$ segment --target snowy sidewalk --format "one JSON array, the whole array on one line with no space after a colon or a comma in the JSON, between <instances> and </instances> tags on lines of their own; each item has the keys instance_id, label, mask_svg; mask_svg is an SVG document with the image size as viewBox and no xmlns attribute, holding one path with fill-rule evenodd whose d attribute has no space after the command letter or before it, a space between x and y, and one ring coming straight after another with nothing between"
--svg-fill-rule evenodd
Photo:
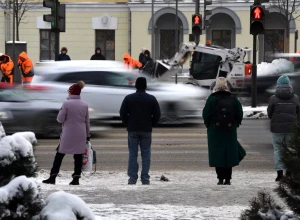
<instances>
[{"instance_id":1,"label":"snowy sidewalk","mask_svg":"<svg viewBox=\"0 0 300 220\"><path fill-rule=\"evenodd\" d=\"M120 220L131 219L190 219L221 220L238 219L242 209L246 208L250 199L256 195L257 191L265 189L273 194L273 190L276 186L275 180L275 172L269 171L233 171L233 178L231 186L218 186L215 171L209 171L189 172L169 171L164 173L157 171L151 172L151 185L143 185L139 182L135 185L128 185L126 172L114 172L100 171L95 174L90 176L87 174L80 179L81 186L70 186L68 185L71 180L71 172L61 172L62 176L57 178L57 185L51 185L42 184L41 181L49 176L49 172L40 172L38 178L38 182L41 183L41 193L45 197L51 193L61 190L80 196L91 207L98 219L116 219ZM160 182L161 175L165 175L171 181L167 182Z\"/></svg>"}]
</instances>

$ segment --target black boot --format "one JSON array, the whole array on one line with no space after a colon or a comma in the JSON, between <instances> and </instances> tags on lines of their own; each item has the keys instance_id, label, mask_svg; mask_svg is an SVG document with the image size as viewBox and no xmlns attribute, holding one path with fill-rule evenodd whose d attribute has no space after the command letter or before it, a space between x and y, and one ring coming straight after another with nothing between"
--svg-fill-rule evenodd
<instances>
[{"instance_id":1,"label":"black boot","mask_svg":"<svg viewBox=\"0 0 300 220\"><path fill-rule=\"evenodd\" d=\"M81 177L73 177L73 179L70 183L69 185L79 185L79 178Z\"/></svg>"},{"instance_id":2,"label":"black boot","mask_svg":"<svg viewBox=\"0 0 300 220\"><path fill-rule=\"evenodd\" d=\"M277 178L275 180L276 182L281 180L283 176L283 170L279 170L278 172L277 170Z\"/></svg>"},{"instance_id":3,"label":"black boot","mask_svg":"<svg viewBox=\"0 0 300 220\"><path fill-rule=\"evenodd\" d=\"M230 179L226 179L224 185L231 185Z\"/></svg>"},{"instance_id":4,"label":"black boot","mask_svg":"<svg viewBox=\"0 0 300 220\"><path fill-rule=\"evenodd\" d=\"M51 176L47 179L42 181L43 183L48 184L54 184L55 186L56 180L57 175L55 174L53 175L49 175Z\"/></svg>"},{"instance_id":5,"label":"black boot","mask_svg":"<svg viewBox=\"0 0 300 220\"><path fill-rule=\"evenodd\" d=\"M224 180L223 179L219 179L219 183L218 181L217 185L223 185Z\"/></svg>"}]
</instances>

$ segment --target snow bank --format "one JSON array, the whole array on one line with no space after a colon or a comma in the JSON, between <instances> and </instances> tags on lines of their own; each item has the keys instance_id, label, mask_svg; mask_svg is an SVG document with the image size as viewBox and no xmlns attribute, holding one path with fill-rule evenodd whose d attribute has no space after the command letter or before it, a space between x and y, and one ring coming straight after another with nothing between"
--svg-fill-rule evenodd
<instances>
[{"instance_id":1,"label":"snow bank","mask_svg":"<svg viewBox=\"0 0 300 220\"><path fill-rule=\"evenodd\" d=\"M257 74L260 75L268 75L279 74L283 73L294 72L294 64L291 62L285 59L275 59L270 63L262 62L262 63L257 65Z\"/></svg>"},{"instance_id":2,"label":"snow bank","mask_svg":"<svg viewBox=\"0 0 300 220\"><path fill-rule=\"evenodd\" d=\"M24 176L19 176L14 179L6 185L2 187L0 187L0 202L8 204L11 199L12 201L13 197L19 196L22 191L26 191L27 190L31 187L33 189L33 193L32 197L36 197L38 194L38 185L35 179L36 178L28 178Z\"/></svg>"},{"instance_id":3,"label":"snow bank","mask_svg":"<svg viewBox=\"0 0 300 220\"><path fill-rule=\"evenodd\" d=\"M95 220L95 217L93 213L90 209L85 203L84 201L77 196L61 191L53 193L47 198L46 203L46 205L43 210L42 210L40 215L41 219L54 220L62 219L65 220L75 220L79 219L86 220Z\"/></svg>"},{"instance_id":4,"label":"snow bank","mask_svg":"<svg viewBox=\"0 0 300 220\"><path fill-rule=\"evenodd\" d=\"M22 136L33 145L37 144L37 140L35 134L32 132L26 131L28 132L20 132L14 133Z\"/></svg>"},{"instance_id":5,"label":"snow bank","mask_svg":"<svg viewBox=\"0 0 300 220\"><path fill-rule=\"evenodd\" d=\"M16 160L16 155L20 155L24 157L34 156L33 155L33 148L32 144L23 137L24 134L19 134L17 133L10 136L6 136L1 139L0 142L0 165L3 166L11 164L12 162Z\"/></svg>"},{"instance_id":6,"label":"snow bank","mask_svg":"<svg viewBox=\"0 0 300 220\"><path fill-rule=\"evenodd\" d=\"M263 118L267 118L267 106L263 106L254 108L247 106L245 107L243 107L244 116L242 117L246 118L250 118L248 119L253 118L251 119L258 118L256 119Z\"/></svg>"}]
</instances>

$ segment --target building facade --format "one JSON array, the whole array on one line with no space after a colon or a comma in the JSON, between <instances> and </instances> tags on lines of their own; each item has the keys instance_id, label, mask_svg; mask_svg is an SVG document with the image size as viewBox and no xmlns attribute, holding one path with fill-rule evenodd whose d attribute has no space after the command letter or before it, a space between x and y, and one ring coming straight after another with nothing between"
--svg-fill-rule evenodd
<instances>
[{"instance_id":1,"label":"building facade","mask_svg":"<svg viewBox=\"0 0 300 220\"><path fill-rule=\"evenodd\" d=\"M65 0L60 2L66 5L66 32L60 34L60 46L68 47L68 53L72 60L88 60L94 53L96 47L100 47L107 59L121 61L123 54L128 52L137 59L142 47L151 48L152 31L154 31L154 42L152 54L155 59L163 59L172 57L175 53L175 25L176 17L175 2L166 0L156 0L154 4L154 12L152 16L152 0L134 0L130 2L119 1L107 2L88 2L73 0ZM212 15L208 16L212 22L203 33L200 38L200 43L204 44L207 39L213 43L227 48L242 47L252 48L253 37L249 34L250 24L250 6L253 2L246 0L216 0L207 8L212 10ZM50 13L48 9L42 7L40 2L39 6L27 12L20 26L20 40L27 42L27 52L34 62L54 59L54 35L50 30L50 24L43 21L42 15ZM299 23L298 21L291 21L288 31L280 13L274 7L266 6L269 11L266 17L265 34L258 37L258 58L259 62L272 60L272 53L277 52L283 52L288 51L293 52L298 43L295 39L295 32ZM178 23L179 31L178 36L180 42L189 42L189 36L192 26L192 16L195 10L195 3L191 0L178 0ZM0 34L0 52L5 52L5 42L12 40L12 26L11 21L8 22L3 9L0 15L0 25L3 30ZM290 40L286 40L287 31L289 32ZM203 2L200 2L200 12L203 8ZM151 24L153 15L154 25Z\"/></svg>"}]
</instances>

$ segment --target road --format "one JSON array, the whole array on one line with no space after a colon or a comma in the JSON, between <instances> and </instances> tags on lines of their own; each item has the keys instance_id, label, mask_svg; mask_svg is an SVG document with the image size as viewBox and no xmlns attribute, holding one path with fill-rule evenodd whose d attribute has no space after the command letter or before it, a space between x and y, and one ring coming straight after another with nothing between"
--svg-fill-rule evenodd
<instances>
[{"instance_id":1,"label":"road","mask_svg":"<svg viewBox=\"0 0 300 220\"><path fill-rule=\"evenodd\" d=\"M208 164L207 137L205 126L203 124L198 126L170 127L161 127L153 129L152 160L151 170L175 170L190 171L205 170L209 169ZM245 170L273 170L273 165L272 159L273 157L273 151L271 143L271 135L267 128L268 120L244 120L242 125L238 132L238 137L247 152L247 156L236 169ZM94 148L97 152L97 158L98 162L97 167L98 170L114 171L125 171L127 166L127 159L128 155L127 144L127 137L126 128L118 127L108 131L105 131L91 139ZM38 162L39 168L47 170L51 168L55 153L55 149L58 143L59 139L40 139L35 152ZM63 161L62 170L69 171L73 170L73 159L71 155L67 155Z\"/></svg>"}]
</instances>

